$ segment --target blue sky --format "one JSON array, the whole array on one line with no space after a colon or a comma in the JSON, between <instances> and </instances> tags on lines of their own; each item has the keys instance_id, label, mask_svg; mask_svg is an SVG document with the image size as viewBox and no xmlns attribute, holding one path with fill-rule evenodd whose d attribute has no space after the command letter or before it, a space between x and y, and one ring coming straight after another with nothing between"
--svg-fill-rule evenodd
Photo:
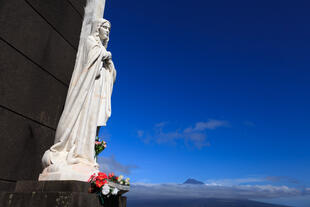
<instances>
[{"instance_id":1,"label":"blue sky","mask_svg":"<svg viewBox=\"0 0 310 207\"><path fill-rule=\"evenodd\" d=\"M309 129L310 121L310 64L309 60L310 50L310 4L302 1L218 1L174 1L152 1L138 0L132 1L108 0L104 17L111 21L112 27L109 47L117 70L117 80L114 86L112 101L112 116L106 128L102 129L100 133L108 142L108 148L102 153L101 162L110 163L114 170L129 176L133 183L153 184L180 183L191 177L209 184L228 186L260 185L283 186L310 193L310 133ZM302 193L301 197L277 196L269 202L284 203L299 206L310 206L309 193Z\"/></svg>"}]
</instances>

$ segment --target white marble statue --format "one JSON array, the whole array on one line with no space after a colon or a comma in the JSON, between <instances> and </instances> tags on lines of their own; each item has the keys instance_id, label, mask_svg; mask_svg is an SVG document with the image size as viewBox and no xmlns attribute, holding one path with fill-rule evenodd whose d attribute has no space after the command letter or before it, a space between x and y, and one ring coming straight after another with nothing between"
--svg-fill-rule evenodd
<instances>
[{"instance_id":1,"label":"white marble statue","mask_svg":"<svg viewBox=\"0 0 310 207\"><path fill-rule=\"evenodd\" d=\"M87 181L91 174L98 171L99 167L96 161L94 148L97 126L105 126L111 114L111 98L113 86L116 76L116 72L111 57L111 53L107 51L110 29L110 22L102 18L91 20L91 34L84 38L84 42L80 42L76 63L69 87L64 109L57 127L54 144L50 149L46 151L42 159L44 170L39 176L39 180L74 180Z\"/></svg>"}]
</instances>

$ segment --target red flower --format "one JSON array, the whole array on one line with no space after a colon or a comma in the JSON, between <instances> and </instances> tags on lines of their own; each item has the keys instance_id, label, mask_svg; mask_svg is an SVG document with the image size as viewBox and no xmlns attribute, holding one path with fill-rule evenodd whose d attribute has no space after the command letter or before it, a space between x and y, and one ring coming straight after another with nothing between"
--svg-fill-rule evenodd
<instances>
[{"instance_id":1,"label":"red flower","mask_svg":"<svg viewBox=\"0 0 310 207\"><path fill-rule=\"evenodd\" d=\"M102 186L108 182L108 180L107 182L108 177L105 173L101 172L100 171L96 177L96 174L95 173L91 175L88 181L88 182L92 182L99 188L103 187Z\"/></svg>"},{"instance_id":2,"label":"red flower","mask_svg":"<svg viewBox=\"0 0 310 207\"><path fill-rule=\"evenodd\" d=\"M109 174L108 178L111 179L114 177L114 173L109 173Z\"/></svg>"},{"instance_id":3,"label":"red flower","mask_svg":"<svg viewBox=\"0 0 310 207\"><path fill-rule=\"evenodd\" d=\"M88 180L88 182L90 182L94 179L92 178L95 178L95 174L96 173L92 174Z\"/></svg>"},{"instance_id":4,"label":"red flower","mask_svg":"<svg viewBox=\"0 0 310 207\"><path fill-rule=\"evenodd\" d=\"M101 172L99 172L97 178L98 179L103 180L108 178L106 174Z\"/></svg>"},{"instance_id":5,"label":"red flower","mask_svg":"<svg viewBox=\"0 0 310 207\"><path fill-rule=\"evenodd\" d=\"M96 185L99 189L100 188L105 184L104 181L100 180L96 180Z\"/></svg>"}]
</instances>

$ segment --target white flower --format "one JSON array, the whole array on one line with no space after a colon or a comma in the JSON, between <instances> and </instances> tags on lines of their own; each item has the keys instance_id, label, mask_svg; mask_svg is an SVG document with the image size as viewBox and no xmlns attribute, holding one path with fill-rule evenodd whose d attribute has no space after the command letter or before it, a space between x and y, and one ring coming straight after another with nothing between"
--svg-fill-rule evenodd
<instances>
[{"instance_id":1,"label":"white flower","mask_svg":"<svg viewBox=\"0 0 310 207\"><path fill-rule=\"evenodd\" d=\"M123 185L124 183L123 179L122 181L121 179L120 184Z\"/></svg>"},{"instance_id":2,"label":"white flower","mask_svg":"<svg viewBox=\"0 0 310 207\"><path fill-rule=\"evenodd\" d=\"M112 195L118 195L116 194L120 191L116 188L115 187L112 191Z\"/></svg>"},{"instance_id":3,"label":"white flower","mask_svg":"<svg viewBox=\"0 0 310 207\"><path fill-rule=\"evenodd\" d=\"M130 178L126 178L128 179L125 179L125 185L129 185L130 183Z\"/></svg>"},{"instance_id":4,"label":"white flower","mask_svg":"<svg viewBox=\"0 0 310 207\"><path fill-rule=\"evenodd\" d=\"M120 182L123 178L125 176L121 175L119 176L117 181Z\"/></svg>"},{"instance_id":5,"label":"white flower","mask_svg":"<svg viewBox=\"0 0 310 207\"><path fill-rule=\"evenodd\" d=\"M110 188L108 184L105 184L102 188L102 194L104 195L108 195L110 192Z\"/></svg>"}]
</instances>

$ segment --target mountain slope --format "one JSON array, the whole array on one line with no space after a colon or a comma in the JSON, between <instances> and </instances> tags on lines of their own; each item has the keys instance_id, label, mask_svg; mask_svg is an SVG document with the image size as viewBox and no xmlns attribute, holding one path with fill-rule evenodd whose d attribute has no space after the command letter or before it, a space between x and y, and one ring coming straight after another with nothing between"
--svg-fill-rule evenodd
<instances>
[{"instance_id":1,"label":"mountain slope","mask_svg":"<svg viewBox=\"0 0 310 207\"><path fill-rule=\"evenodd\" d=\"M205 184L203 182L190 178L186 180L183 184Z\"/></svg>"}]
</instances>

